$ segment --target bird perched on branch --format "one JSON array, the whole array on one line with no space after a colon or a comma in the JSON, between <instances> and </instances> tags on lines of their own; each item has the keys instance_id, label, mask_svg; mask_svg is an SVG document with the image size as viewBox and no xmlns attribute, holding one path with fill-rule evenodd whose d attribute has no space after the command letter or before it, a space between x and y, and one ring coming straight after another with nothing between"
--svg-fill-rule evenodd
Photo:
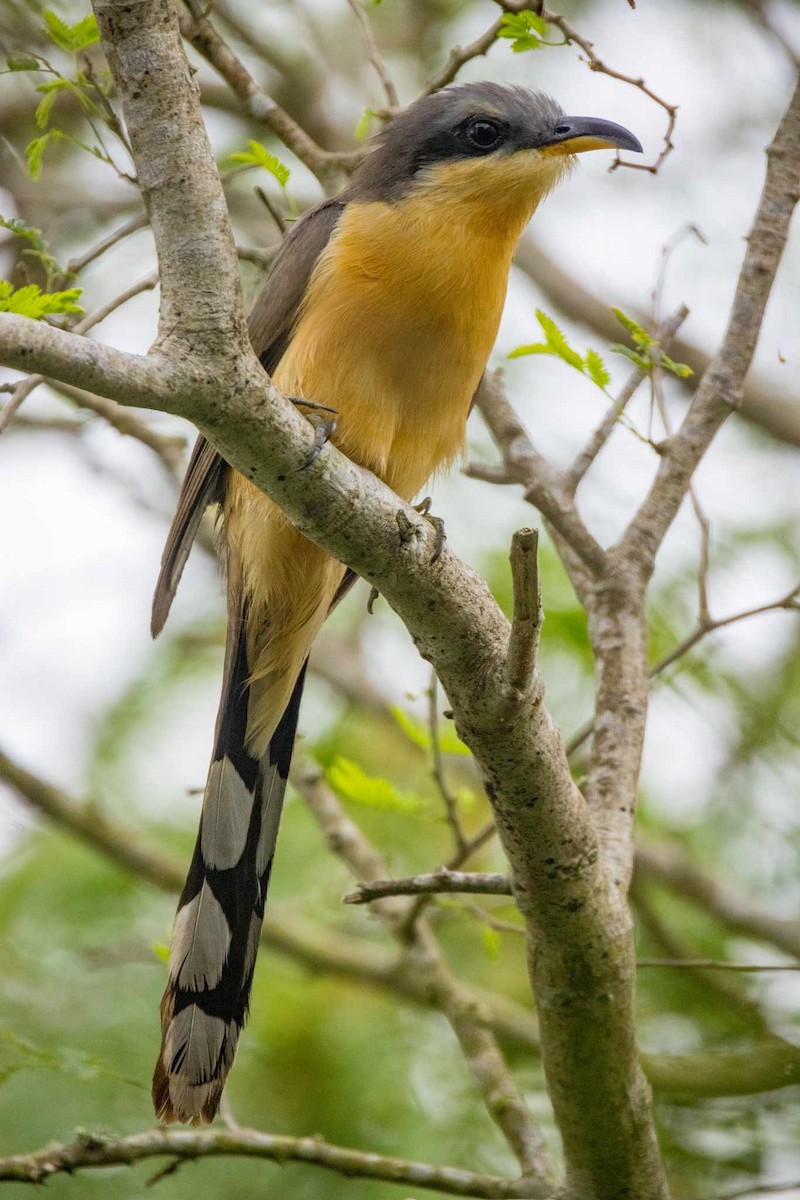
<instances>
[{"instance_id":1,"label":"bird perched on branch","mask_svg":"<svg viewBox=\"0 0 800 1200\"><path fill-rule=\"evenodd\" d=\"M514 248L535 209L583 151L604 148L642 149L637 139L623 127L604 120L567 116L551 98L521 89L480 83L457 86L419 100L390 122L341 194L307 213L288 234L248 322L252 345L277 386L297 402L335 411L335 430L320 424L347 456L377 474L406 501L414 497L433 473L456 458L463 448L466 419L498 330ZM201 435L194 448L164 553L153 605L153 634L161 630L203 512L211 503L220 506L228 601L228 625L224 681L197 843L175 920L162 1013L163 1038L153 1080L154 1109L164 1121L211 1121L216 1113L246 1015L309 649L329 613L354 580L353 573L299 533L276 505L227 464Z\"/></svg>"}]
</instances>

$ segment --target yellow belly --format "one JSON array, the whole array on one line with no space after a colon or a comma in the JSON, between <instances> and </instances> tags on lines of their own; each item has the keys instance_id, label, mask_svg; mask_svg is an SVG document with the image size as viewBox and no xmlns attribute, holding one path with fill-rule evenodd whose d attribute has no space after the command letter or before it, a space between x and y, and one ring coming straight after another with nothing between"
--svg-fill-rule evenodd
<instances>
[{"instance_id":1,"label":"yellow belly","mask_svg":"<svg viewBox=\"0 0 800 1200\"><path fill-rule=\"evenodd\" d=\"M352 460L374 471L405 499L412 499L435 471L460 454L471 402L495 339L505 297L510 262L519 229L482 224L460 227L455 213L414 199L396 204L350 204L312 277L292 340L275 373L275 384L285 393L329 406L337 411L334 442ZM253 673L249 729L252 750L263 752L342 578L344 568L296 532L279 509L240 475L232 472L225 511L228 540L251 605L249 657Z\"/></svg>"}]
</instances>

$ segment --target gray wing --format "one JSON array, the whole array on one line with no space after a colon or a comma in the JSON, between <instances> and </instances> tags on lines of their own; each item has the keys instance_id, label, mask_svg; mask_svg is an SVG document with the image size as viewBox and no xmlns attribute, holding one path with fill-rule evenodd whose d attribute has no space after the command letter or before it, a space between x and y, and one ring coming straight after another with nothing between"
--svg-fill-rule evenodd
<instances>
[{"instance_id":1,"label":"gray wing","mask_svg":"<svg viewBox=\"0 0 800 1200\"><path fill-rule=\"evenodd\" d=\"M255 303L249 317L248 328L252 345L266 371L272 374L288 346L300 305L316 262L330 239L344 206L340 200L328 200L302 217L286 237L276 258L268 281ZM181 490L176 513L169 531L161 561L161 567L153 598L151 632L155 638L164 626L185 565L204 512L210 504L223 502L229 466L201 434L195 443Z\"/></svg>"}]
</instances>

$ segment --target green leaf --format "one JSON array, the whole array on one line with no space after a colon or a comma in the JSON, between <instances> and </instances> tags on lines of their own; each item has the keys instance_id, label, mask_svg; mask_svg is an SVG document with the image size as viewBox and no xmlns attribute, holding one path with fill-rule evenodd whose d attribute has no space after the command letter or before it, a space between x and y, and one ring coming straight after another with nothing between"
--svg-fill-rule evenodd
<instances>
[{"instance_id":1,"label":"green leaf","mask_svg":"<svg viewBox=\"0 0 800 1200\"><path fill-rule=\"evenodd\" d=\"M169 960L170 949L168 944L159 942L154 942L150 945L154 955L159 961L168 962Z\"/></svg>"},{"instance_id":2,"label":"green leaf","mask_svg":"<svg viewBox=\"0 0 800 1200\"><path fill-rule=\"evenodd\" d=\"M81 314L84 310L76 303L83 289L75 288L44 294L37 285L28 285L15 291L8 281L0 280L0 312L9 312L35 319L39 319L46 314L67 313Z\"/></svg>"},{"instance_id":3,"label":"green leaf","mask_svg":"<svg viewBox=\"0 0 800 1200\"><path fill-rule=\"evenodd\" d=\"M52 108L58 93L56 90L49 90L43 97L37 106L34 116L36 124L39 129L46 129Z\"/></svg>"},{"instance_id":4,"label":"green leaf","mask_svg":"<svg viewBox=\"0 0 800 1200\"><path fill-rule=\"evenodd\" d=\"M278 182L283 189L287 186L290 176L290 171L288 167L272 154L258 141L252 139L248 140L249 152L242 151L233 153L229 157L230 161L263 168L269 172Z\"/></svg>"},{"instance_id":5,"label":"green leaf","mask_svg":"<svg viewBox=\"0 0 800 1200\"><path fill-rule=\"evenodd\" d=\"M638 323L621 309L616 307L611 310L619 322L627 331L636 345L643 349L654 344L655 339Z\"/></svg>"},{"instance_id":6,"label":"green leaf","mask_svg":"<svg viewBox=\"0 0 800 1200\"><path fill-rule=\"evenodd\" d=\"M497 37L512 40L512 52L517 53L539 50L544 43L543 39L547 32L547 21L539 15L527 10L514 14L506 12L501 19Z\"/></svg>"},{"instance_id":7,"label":"green leaf","mask_svg":"<svg viewBox=\"0 0 800 1200\"><path fill-rule=\"evenodd\" d=\"M668 371L680 378L686 378L691 377L694 373L693 369L687 364L676 362L662 351L660 351L658 357L658 365Z\"/></svg>"},{"instance_id":8,"label":"green leaf","mask_svg":"<svg viewBox=\"0 0 800 1200\"><path fill-rule=\"evenodd\" d=\"M372 119L375 115L374 110L367 108L359 119L354 131L354 138L358 141L364 141L368 136Z\"/></svg>"},{"instance_id":9,"label":"green leaf","mask_svg":"<svg viewBox=\"0 0 800 1200\"><path fill-rule=\"evenodd\" d=\"M73 25L69 25L50 10L44 10L42 14L45 24L45 31L50 41L62 50L68 53L75 54L85 49L99 40L99 33L94 15L90 14L83 18Z\"/></svg>"},{"instance_id":10,"label":"green leaf","mask_svg":"<svg viewBox=\"0 0 800 1200\"><path fill-rule=\"evenodd\" d=\"M622 344L615 343L610 346L610 351L624 356L641 370L646 373L651 373L653 364L652 360L647 356L641 354L635 350Z\"/></svg>"},{"instance_id":11,"label":"green leaf","mask_svg":"<svg viewBox=\"0 0 800 1200\"><path fill-rule=\"evenodd\" d=\"M397 724L413 744L426 751L430 751L432 747L432 738L428 726L414 718L404 710L397 706L392 706L390 710ZM438 747L443 753L464 756L471 756L471 751L458 736L450 722L440 722L438 726Z\"/></svg>"},{"instance_id":12,"label":"green leaf","mask_svg":"<svg viewBox=\"0 0 800 1200\"><path fill-rule=\"evenodd\" d=\"M594 349L588 349L585 360L587 373L592 381L599 387L604 389L609 385L611 378L610 374L601 356Z\"/></svg>"},{"instance_id":13,"label":"green leaf","mask_svg":"<svg viewBox=\"0 0 800 1200\"><path fill-rule=\"evenodd\" d=\"M45 31L51 42L61 49L70 52L72 47L71 30L69 26L51 10L43 10L42 14L45 24Z\"/></svg>"},{"instance_id":14,"label":"green leaf","mask_svg":"<svg viewBox=\"0 0 800 1200\"><path fill-rule=\"evenodd\" d=\"M489 959L496 962L501 957L502 949L502 940L499 932L494 928L488 924L483 926L481 934L481 938L484 949Z\"/></svg>"},{"instance_id":15,"label":"green leaf","mask_svg":"<svg viewBox=\"0 0 800 1200\"><path fill-rule=\"evenodd\" d=\"M51 129L40 137L32 140L26 148L25 152L29 173L32 179L36 180L41 176L43 154L46 147L49 143L60 139L64 136L59 129Z\"/></svg>"},{"instance_id":16,"label":"green leaf","mask_svg":"<svg viewBox=\"0 0 800 1200\"><path fill-rule=\"evenodd\" d=\"M47 244L40 229L29 225L22 218L5 218L0 215L0 227L10 230L14 235L30 242L34 249L40 252L46 252Z\"/></svg>"},{"instance_id":17,"label":"green leaf","mask_svg":"<svg viewBox=\"0 0 800 1200\"><path fill-rule=\"evenodd\" d=\"M42 69L38 60L34 57L28 54L22 53L11 53L6 58L7 67L9 71L14 72L40 70Z\"/></svg>"},{"instance_id":18,"label":"green leaf","mask_svg":"<svg viewBox=\"0 0 800 1200\"><path fill-rule=\"evenodd\" d=\"M547 344L555 355L582 373L586 372L583 359L569 344L563 332L557 325L555 321L541 309L536 309L537 319L544 333Z\"/></svg>"},{"instance_id":19,"label":"green leaf","mask_svg":"<svg viewBox=\"0 0 800 1200\"><path fill-rule=\"evenodd\" d=\"M370 807L391 811L404 812L417 812L420 808L420 801L415 797L399 793L391 782L381 777L372 777L366 774L356 762L342 757L336 757L326 772L328 781L333 789L341 798Z\"/></svg>"},{"instance_id":20,"label":"green leaf","mask_svg":"<svg viewBox=\"0 0 800 1200\"><path fill-rule=\"evenodd\" d=\"M75 52L81 51L98 42L99 38L99 31L95 15L92 13L83 18L70 28L73 40L73 45Z\"/></svg>"},{"instance_id":21,"label":"green leaf","mask_svg":"<svg viewBox=\"0 0 800 1200\"><path fill-rule=\"evenodd\" d=\"M544 343L536 343L522 345L509 352L507 357L511 359L534 354L552 354L553 352L551 347Z\"/></svg>"},{"instance_id":22,"label":"green leaf","mask_svg":"<svg viewBox=\"0 0 800 1200\"><path fill-rule=\"evenodd\" d=\"M432 748L432 740L428 728L421 723L416 721L404 710L398 706L391 706L391 714L398 725L413 744L426 751Z\"/></svg>"}]
</instances>

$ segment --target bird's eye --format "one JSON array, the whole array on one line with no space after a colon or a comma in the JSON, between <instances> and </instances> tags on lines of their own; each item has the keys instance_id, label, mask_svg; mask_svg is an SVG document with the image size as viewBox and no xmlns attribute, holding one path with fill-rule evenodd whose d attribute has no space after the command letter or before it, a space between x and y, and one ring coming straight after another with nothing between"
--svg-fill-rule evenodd
<instances>
[{"instance_id":1,"label":"bird's eye","mask_svg":"<svg viewBox=\"0 0 800 1200\"><path fill-rule=\"evenodd\" d=\"M502 128L494 122L484 119L476 119L469 122L465 127L464 134L470 145L480 151L488 151L494 148L502 141L503 133Z\"/></svg>"}]
</instances>

